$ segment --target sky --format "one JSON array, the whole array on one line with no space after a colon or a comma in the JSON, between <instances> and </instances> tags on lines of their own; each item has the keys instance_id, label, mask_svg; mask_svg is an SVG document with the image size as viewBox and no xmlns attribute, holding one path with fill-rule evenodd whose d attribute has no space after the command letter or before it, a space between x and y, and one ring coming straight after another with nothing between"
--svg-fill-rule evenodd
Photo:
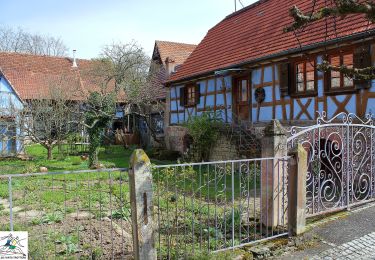
<instances>
[{"instance_id":1,"label":"sky","mask_svg":"<svg viewBox=\"0 0 375 260\"><path fill-rule=\"evenodd\" d=\"M234 0L120 0L0 0L1 6L0 24L16 28L20 27L29 32L59 37L63 40L69 49L69 54L76 48L78 58L92 58L97 57L104 45L114 42L120 42L127 43L135 39L144 49L151 56L155 40L163 40L198 44L203 38L209 29L234 11ZM256 1L254 0L241 0L242 4L246 6ZM243 7L237 1L237 10Z\"/></svg>"}]
</instances>

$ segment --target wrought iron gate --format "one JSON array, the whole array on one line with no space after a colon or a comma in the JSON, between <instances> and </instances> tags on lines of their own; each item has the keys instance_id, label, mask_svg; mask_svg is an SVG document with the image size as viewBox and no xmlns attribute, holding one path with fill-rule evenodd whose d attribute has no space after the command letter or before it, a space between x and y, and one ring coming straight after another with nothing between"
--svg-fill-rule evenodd
<instances>
[{"instance_id":1,"label":"wrought iron gate","mask_svg":"<svg viewBox=\"0 0 375 260\"><path fill-rule=\"evenodd\" d=\"M375 197L374 133L375 132L374 120L370 114L364 119L352 114L340 113L328 121L325 112L319 114L316 125L305 127L292 127L290 131L290 136L288 139L288 149L298 143L302 144L308 153L308 167L306 191L307 197L307 214L311 216L347 208L355 204L366 202Z\"/></svg>"}]
</instances>

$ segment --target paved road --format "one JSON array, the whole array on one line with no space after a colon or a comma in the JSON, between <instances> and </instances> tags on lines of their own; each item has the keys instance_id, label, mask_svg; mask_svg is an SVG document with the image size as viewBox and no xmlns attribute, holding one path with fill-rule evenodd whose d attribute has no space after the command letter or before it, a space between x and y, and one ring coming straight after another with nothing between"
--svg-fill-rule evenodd
<instances>
[{"instance_id":1,"label":"paved road","mask_svg":"<svg viewBox=\"0 0 375 260\"><path fill-rule=\"evenodd\" d=\"M342 259L375 259L375 204L370 204L362 208L354 210L342 218L328 222L324 225L318 226L308 232L315 237L317 237L322 241L314 247L299 252L295 252L289 255L285 255L281 259Z\"/></svg>"}]
</instances>

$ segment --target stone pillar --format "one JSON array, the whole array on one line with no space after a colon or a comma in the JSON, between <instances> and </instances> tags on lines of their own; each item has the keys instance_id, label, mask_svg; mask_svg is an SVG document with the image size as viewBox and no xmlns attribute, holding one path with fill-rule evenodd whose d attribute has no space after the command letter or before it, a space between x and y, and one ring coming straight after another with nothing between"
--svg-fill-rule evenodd
<instances>
[{"instance_id":1,"label":"stone pillar","mask_svg":"<svg viewBox=\"0 0 375 260\"><path fill-rule=\"evenodd\" d=\"M283 160L273 159L261 160L261 211L262 215L261 220L264 226L269 227L274 227L284 225L286 224L287 190L286 182L287 174L287 162ZM282 126L278 120L272 120L269 125L267 125L264 131L264 136L262 139L262 150L261 154L262 158L283 158L287 156L287 140L286 131Z\"/></svg>"},{"instance_id":2,"label":"stone pillar","mask_svg":"<svg viewBox=\"0 0 375 260\"><path fill-rule=\"evenodd\" d=\"M153 225L153 212L152 195L153 197L152 185L151 164L149 159L145 152L141 149L139 149L134 151L130 159L129 181L130 191L131 211L133 244L134 258L137 260L154 260L158 257L155 249L155 245Z\"/></svg>"},{"instance_id":3,"label":"stone pillar","mask_svg":"<svg viewBox=\"0 0 375 260\"><path fill-rule=\"evenodd\" d=\"M289 160L288 199L288 227L289 235L293 236L302 234L305 230L306 222L306 182L308 166L307 163L307 152L300 143L289 152L290 159Z\"/></svg>"}]
</instances>

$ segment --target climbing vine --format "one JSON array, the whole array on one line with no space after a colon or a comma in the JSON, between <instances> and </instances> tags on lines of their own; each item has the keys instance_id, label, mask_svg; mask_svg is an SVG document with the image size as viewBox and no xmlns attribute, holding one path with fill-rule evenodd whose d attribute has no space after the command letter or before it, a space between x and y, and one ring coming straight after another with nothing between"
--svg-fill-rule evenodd
<instances>
[{"instance_id":1,"label":"climbing vine","mask_svg":"<svg viewBox=\"0 0 375 260\"><path fill-rule=\"evenodd\" d=\"M98 154L102 139L106 128L108 128L114 116L115 112L115 93L110 93L104 94L97 92L90 93L86 107L85 116L85 123L88 129L89 141L89 167L98 167Z\"/></svg>"}]
</instances>

